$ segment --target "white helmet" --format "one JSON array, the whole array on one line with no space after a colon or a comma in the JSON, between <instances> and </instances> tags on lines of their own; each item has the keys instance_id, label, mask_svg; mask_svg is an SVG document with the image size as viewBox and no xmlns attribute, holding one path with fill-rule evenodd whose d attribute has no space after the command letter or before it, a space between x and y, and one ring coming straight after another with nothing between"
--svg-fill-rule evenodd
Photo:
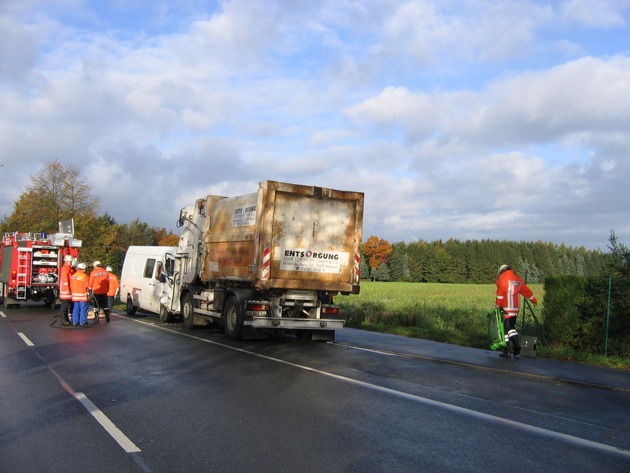
<instances>
[{"instance_id":1,"label":"white helmet","mask_svg":"<svg viewBox=\"0 0 630 473\"><path fill-rule=\"evenodd\" d=\"M106 271L110 272L112 271L112 267L110 266L108 266L104 269L106 269Z\"/></svg>"},{"instance_id":2,"label":"white helmet","mask_svg":"<svg viewBox=\"0 0 630 473\"><path fill-rule=\"evenodd\" d=\"M70 264L73 260L75 258L71 255L66 255L64 258L64 262L70 262Z\"/></svg>"},{"instance_id":3,"label":"white helmet","mask_svg":"<svg viewBox=\"0 0 630 473\"><path fill-rule=\"evenodd\" d=\"M499 275L505 271L509 269L511 269L509 265L505 264L501 265L498 271L498 275Z\"/></svg>"},{"instance_id":4,"label":"white helmet","mask_svg":"<svg viewBox=\"0 0 630 473\"><path fill-rule=\"evenodd\" d=\"M85 270L87 267L86 263L83 262L76 264L76 268L79 269Z\"/></svg>"},{"instance_id":5,"label":"white helmet","mask_svg":"<svg viewBox=\"0 0 630 473\"><path fill-rule=\"evenodd\" d=\"M102 266L102 264L99 260L93 262L93 267L98 267Z\"/></svg>"}]
</instances>

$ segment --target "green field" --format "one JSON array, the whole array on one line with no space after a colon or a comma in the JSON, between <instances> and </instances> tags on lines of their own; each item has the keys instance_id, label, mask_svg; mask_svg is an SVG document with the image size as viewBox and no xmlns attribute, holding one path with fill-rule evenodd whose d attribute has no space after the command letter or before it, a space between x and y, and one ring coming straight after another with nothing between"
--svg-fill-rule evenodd
<instances>
[{"instance_id":1,"label":"green field","mask_svg":"<svg viewBox=\"0 0 630 473\"><path fill-rule=\"evenodd\" d=\"M340 307L349 327L392 333L413 337L423 338L477 348L488 348L489 344L487 313L494 309L496 285L419 283L379 282L363 281L360 295L337 296L335 301ZM539 335L532 316L527 313L524 330L522 324L523 318L519 317L517 328L523 334ZM529 285L540 302L534 310L541 323L540 316L544 299L542 283Z\"/></svg>"}]
</instances>

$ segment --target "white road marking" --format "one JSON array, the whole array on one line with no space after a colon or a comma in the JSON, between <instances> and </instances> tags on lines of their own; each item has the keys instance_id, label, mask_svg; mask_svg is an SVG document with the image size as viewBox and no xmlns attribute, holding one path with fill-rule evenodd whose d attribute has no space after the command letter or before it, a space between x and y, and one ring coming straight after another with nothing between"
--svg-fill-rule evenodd
<instances>
[{"instance_id":1,"label":"white road marking","mask_svg":"<svg viewBox=\"0 0 630 473\"><path fill-rule=\"evenodd\" d=\"M5 313L1 311L0 312L0 316L4 318L5 318L7 317Z\"/></svg>"},{"instance_id":2,"label":"white road marking","mask_svg":"<svg viewBox=\"0 0 630 473\"><path fill-rule=\"evenodd\" d=\"M128 453L132 453L141 452L140 448L135 445L96 405L83 393L76 393L73 389L49 364L48 367L49 369L58 380L62 387L71 395L78 400L121 447Z\"/></svg>"},{"instance_id":3,"label":"white road marking","mask_svg":"<svg viewBox=\"0 0 630 473\"><path fill-rule=\"evenodd\" d=\"M49 364L46 365L58 380L61 385L66 391L80 402L94 418L119 445L128 453L134 453L141 452L140 448L135 445L95 404L83 393L76 393L73 389ZM35 347L34 343L22 332L17 332L21 339L30 347ZM45 361L35 349L34 352L44 363ZM149 471L146 467L144 471Z\"/></svg>"},{"instance_id":4,"label":"white road marking","mask_svg":"<svg viewBox=\"0 0 630 473\"><path fill-rule=\"evenodd\" d=\"M141 451L114 423L88 398L84 394L79 392L80 393L74 393L74 397L81 402L88 411L121 447L128 453L140 452Z\"/></svg>"},{"instance_id":5,"label":"white road marking","mask_svg":"<svg viewBox=\"0 0 630 473\"><path fill-rule=\"evenodd\" d=\"M26 344L26 345L30 347L34 347L35 346L33 342L23 333L21 332L17 332L17 333L20 337Z\"/></svg>"},{"instance_id":6,"label":"white road marking","mask_svg":"<svg viewBox=\"0 0 630 473\"><path fill-rule=\"evenodd\" d=\"M554 431L515 421L497 416L476 411L412 394L354 379L273 357L253 352L248 350L201 338L197 336L179 332L136 319L128 318L129 320L193 339L239 352L321 375L408 400L443 409L463 415L494 423L561 441L581 447L591 448L603 452L617 454L630 459L630 451L616 447Z\"/></svg>"}]
</instances>

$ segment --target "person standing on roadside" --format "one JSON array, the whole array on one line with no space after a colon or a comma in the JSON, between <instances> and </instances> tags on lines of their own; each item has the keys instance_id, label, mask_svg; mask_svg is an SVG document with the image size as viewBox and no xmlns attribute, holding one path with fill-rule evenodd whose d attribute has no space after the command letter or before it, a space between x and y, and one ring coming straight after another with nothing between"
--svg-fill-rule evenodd
<instances>
[{"instance_id":1,"label":"person standing on roadside","mask_svg":"<svg viewBox=\"0 0 630 473\"><path fill-rule=\"evenodd\" d=\"M114 300L118 296L119 288L119 281L116 275L112 272L112 268L107 265L106 270L108 273L108 281L107 304L110 315L113 308Z\"/></svg>"},{"instance_id":2,"label":"person standing on roadside","mask_svg":"<svg viewBox=\"0 0 630 473\"><path fill-rule=\"evenodd\" d=\"M63 260L63 264L59 272L59 288L60 310L60 316L63 324L67 324L71 323L72 307L72 294L70 286L70 278L74 272L72 264L74 257L71 255L66 255Z\"/></svg>"},{"instance_id":3,"label":"person standing on roadside","mask_svg":"<svg viewBox=\"0 0 630 473\"><path fill-rule=\"evenodd\" d=\"M108 295L107 297L108 289L109 273L103 268L100 261L93 261L93 269L90 274L88 286L91 290L99 309L102 309L105 315L106 322L110 322L110 314L108 306ZM98 317L98 313L94 315Z\"/></svg>"},{"instance_id":4,"label":"person standing on roadside","mask_svg":"<svg viewBox=\"0 0 630 473\"><path fill-rule=\"evenodd\" d=\"M506 345L512 342L512 351L515 357L519 355L521 349L519 341L519 336L516 330L516 322L519 311L519 296L521 295L536 305L537 300L532 291L525 283L508 265L504 264L499 268L496 283L497 286L495 307L502 310ZM506 346L500 356L509 357L509 351Z\"/></svg>"},{"instance_id":5,"label":"person standing on roadside","mask_svg":"<svg viewBox=\"0 0 630 473\"><path fill-rule=\"evenodd\" d=\"M70 279L70 287L72 295L73 310L72 311L72 324L75 326L88 326L87 319L89 303L88 284L88 276L85 271L88 266L84 263L78 263L76 266L76 270Z\"/></svg>"}]
</instances>

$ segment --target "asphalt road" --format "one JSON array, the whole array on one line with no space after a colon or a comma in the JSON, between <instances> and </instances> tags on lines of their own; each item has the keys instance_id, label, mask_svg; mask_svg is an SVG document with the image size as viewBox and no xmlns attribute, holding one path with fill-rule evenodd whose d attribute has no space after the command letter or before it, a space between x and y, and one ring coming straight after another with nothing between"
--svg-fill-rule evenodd
<instances>
[{"instance_id":1,"label":"asphalt road","mask_svg":"<svg viewBox=\"0 0 630 473\"><path fill-rule=\"evenodd\" d=\"M498 360L494 352L460 352L449 346L349 330L340 331L336 343L304 342L291 337L277 337L264 341L230 341L217 329L186 330L179 324L159 324L156 316L112 316L112 322L88 328L57 328L50 308L25 307L0 311L0 472L154 472L474 472L591 471L630 472L630 389L624 388L625 372L616 385L575 381L547 371L540 359Z\"/></svg>"}]
</instances>

